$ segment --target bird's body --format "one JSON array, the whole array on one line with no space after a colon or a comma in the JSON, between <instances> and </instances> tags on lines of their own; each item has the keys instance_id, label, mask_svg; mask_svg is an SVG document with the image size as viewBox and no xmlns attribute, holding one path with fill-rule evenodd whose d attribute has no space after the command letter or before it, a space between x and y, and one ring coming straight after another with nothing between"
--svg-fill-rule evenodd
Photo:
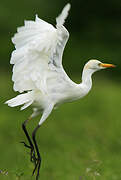
<instances>
[{"instance_id":1,"label":"bird's body","mask_svg":"<svg viewBox=\"0 0 121 180\"><path fill-rule=\"evenodd\" d=\"M73 101L82 97L86 95L90 89L91 87L88 86L85 90L85 87L81 85L83 84L77 84L73 82L70 82L72 81L67 79L64 77L60 77L62 76L57 77L58 75L57 73L56 79L52 78L51 80L47 80L46 87L46 93L44 95L39 91L33 91L34 94L33 97L36 97L33 103L33 106L38 107L38 108L41 107L44 109L46 108L46 104L50 104L51 103L56 107L61 104L65 102L68 102Z\"/></svg>"},{"instance_id":2,"label":"bird's body","mask_svg":"<svg viewBox=\"0 0 121 180\"><path fill-rule=\"evenodd\" d=\"M97 60L92 60L88 61L83 70L82 75L82 82L79 84L74 83L68 76L65 71L62 65L62 58L64 49L66 44L69 37L69 34L67 30L63 25L68 14L70 8L70 4L67 4L60 15L56 19L56 27L42 20L36 16L35 21L25 21L25 25L17 29L17 33L15 35L12 39L12 41L15 45L15 49L12 54L10 63L14 64L13 69L13 74L12 79L14 82L14 90L20 92L21 94L14 98L5 102L12 107L22 105L21 111L31 105L33 109L33 114L32 112L31 118L32 118L41 113L43 113L38 126L34 131L32 137L33 137L34 147L28 135L25 125L29 121L25 121L23 125L23 129L26 135L30 145L31 151L31 159L33 159L35 163L35 168L34 173L38 165L38 169L37 180L39 175L40 159L40 155L36 144L35 137L35 133L38 128L47 118L53 109L63 103L73 101L83 97L89 92L92 86L92 81L91 77L93 73L101 69L108 67L115 67L110 64L104 64ZM34 146L36 150L38 158L36 159L35 155Z\"/></svg>"},{"instance_id":3,"label":"bird's body","mask_svg":"<svg viewBox=\"0 0 121 180\"><path fill-rule=\"evenodd\" d=\"M57 107L57 106L66 102L70 102L81 98L85 96L88 93L92 86L92 80L91 78L92 72L87 74L88 70L84 69L83 71L83 75L82 77L83 81L79 84L74 83L67 75L63 69L61 67L58 71L58 68L54 70L48 70L46 73L46 83L44 87L43 91L41 91L38 89L34 89L23 94L21 94L11 100L9 100L8 104L9 105L13 106L20 105L24 103L24 105L21 109L23 110L24 109L30 105L35 109L35 108L39 111L41 111L47 109L50 104L54 107L53 108ZM85 79L85 72L86 74L86 82ZM10 101L11 104L9 104ZM21 98L21 102L20 100Z\"/></svg>"},{"instance_id":4,"label":"bird's body","mask_svg":"<svg viewBox=\"0 0 121 180\"><path fill-rule=\"evenodd\" d=\"M13 43L15 44L16 50L13 51L11 58L11 64L14 64L12 80L14 81L14 90L22 93L16 97L8 101L7 102L9 106L15 106L24 104L24 106L20 109L24 109L31 105L36 109L38 115L40 111L46 111L50 105L52 109L65 102L69 102L81 98L87 94L91 87L91 81L87 85L83 83L77 84L72 81L68 76L64 70L62 64L62 59L63 51L69 36L69 33L63 25L64 21L68 14L70 7L69 3L64 9L60 16L56 19L57 23L56 28L50 24L40 19L36 16L36 21L25 21L25 26L18 28L17 31L18 31L12 39ZM27 91L27 93L23 93L21 92ZM40 121L39 125L44 121ZM49 116L50 111L48 111ZM35 117L35 111L34 114Z\"/></svg>"}]
</instances>

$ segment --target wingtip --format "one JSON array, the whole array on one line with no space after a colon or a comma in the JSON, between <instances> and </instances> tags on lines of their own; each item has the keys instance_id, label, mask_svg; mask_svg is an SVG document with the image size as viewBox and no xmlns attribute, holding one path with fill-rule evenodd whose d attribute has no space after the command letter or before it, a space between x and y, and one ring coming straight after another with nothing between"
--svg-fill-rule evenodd
<instances>
[{"instance_id":1,"label":"wingtip","mask_svg":"<svg viewBox=\"0 0 121 180\"><path fill-rule=\"evenodd\" d=\"M56 18L57 27L58 26L63 25L65 22L66 17L67 18L69 10L70 10L71 6L71 4L69 3L67 3L62 10L61 14Z\"/></svg>"},{"instance_id":2,"label":"wingtip","mask_svg":"<svg viewBox=\"0 0 121 180\"><path fill-rule=\"evenodd\" d=\"M72 4L68 3L64 6L63 10L67 11L68 13L71 7L71 5Z\"/></svg>"},{"instance_id":3,"label":"wingtip","mask_svg":"<svg viewBox=\"0 0 121 180\"><path fill-rule=\"evenodd\" d=\"M71 6L70 2L69 4L68 2L65 7L66 7L68 8L68 12L70 10Z\"/></svg>"}]
</instances>

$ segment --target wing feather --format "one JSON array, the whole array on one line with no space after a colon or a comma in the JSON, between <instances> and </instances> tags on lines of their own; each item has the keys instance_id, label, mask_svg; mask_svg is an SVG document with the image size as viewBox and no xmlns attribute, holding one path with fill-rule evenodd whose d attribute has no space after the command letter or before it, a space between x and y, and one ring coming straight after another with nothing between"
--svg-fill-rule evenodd
<instances>
[{"instance_id":1,"label":"wing feather","mask_svg":"<svg viewBox=\"0 0 121 180\"><path fill-rule=\"evenodd\" d=\"M57 23L56 28L52 25L46 22L41 19L36 15L35 21L26 21L24 22L24 26L22 27L17 28L17 32L12 39L12 41L15 45L15 49L12 54L11 57L10 63L15 65L13 67L13 72L12 79L14 82L14 90L17 91L21 92L26 91L37 89L41 90L44 93L46 90L46 77L47 73L52 70L51 66L53 66L57 68L62 66L62 56L64 48L69 36L68 32L63 25L64 22L68 14L69 8L70 10L70 6L68 3L63 10L61 15L56 19Z\"/></svg>"},{"instance_id":2,"label":"wing feather","mask_svg":"<svg viewBox=\"0 0 121 180\"><path fill-rule=\"evenodd\" d=\"M57 25L60 26L64 24L66 18L67 18L69 10L70 10L71 6L69 3L63 8L63 9L61 13L56 19Z\"/></svg>"}]
</instances>

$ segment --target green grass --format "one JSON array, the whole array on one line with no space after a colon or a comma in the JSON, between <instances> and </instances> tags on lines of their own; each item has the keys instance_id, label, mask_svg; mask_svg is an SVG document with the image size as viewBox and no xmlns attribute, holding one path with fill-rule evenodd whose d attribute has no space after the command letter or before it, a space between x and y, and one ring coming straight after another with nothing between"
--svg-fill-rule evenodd
<instances>
[{"instance_id":1,"label":"green grass","mask_svg":"<svg viewBox=\"0 0 121 180\"><path fill-rule=\"evenodd\" d=\"M103 79L98 78L94 80L92 91L84 98L75 102L62 105L57 110L53 111L51 115L38 131L37 138L42 158L42 165L40 173L40 179L45 180L117 180L121 180L121 104L121 83ZM19 108L10 108L2 103L6 100L12 98L15 94L12 89L12 84L10 79L10 75L3 73L0 74L1 91L0 112L0 170L2 171L0 174L0 180L34 180L36 177L31 177L31 173L34 167L32 163L29 160L29 152L19 141L27 141L22 131L21 126L22 122L28 117L31 112L31 108L24 111L19 111ZM30 134L39 121L39 117L34 119L28 125Z\"/></svg>"}]
</instances>

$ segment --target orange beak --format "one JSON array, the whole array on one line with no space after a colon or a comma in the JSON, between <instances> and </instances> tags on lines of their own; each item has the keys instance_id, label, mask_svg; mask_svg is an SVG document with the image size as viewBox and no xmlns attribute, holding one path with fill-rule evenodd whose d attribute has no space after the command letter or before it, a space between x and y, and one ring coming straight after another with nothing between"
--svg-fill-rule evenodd
<instances>
[{"instance_id":1,"label":"orange beak","mask_svg":"<svg viewBox=\"0 0 121 180\"><path fill-rule=\"evenodd\" d=\"M116 66L112 64L108 64L102 63L99 65L102 67L108 68L112 68L116 67Z\"/></svg>"}]
</instances>

